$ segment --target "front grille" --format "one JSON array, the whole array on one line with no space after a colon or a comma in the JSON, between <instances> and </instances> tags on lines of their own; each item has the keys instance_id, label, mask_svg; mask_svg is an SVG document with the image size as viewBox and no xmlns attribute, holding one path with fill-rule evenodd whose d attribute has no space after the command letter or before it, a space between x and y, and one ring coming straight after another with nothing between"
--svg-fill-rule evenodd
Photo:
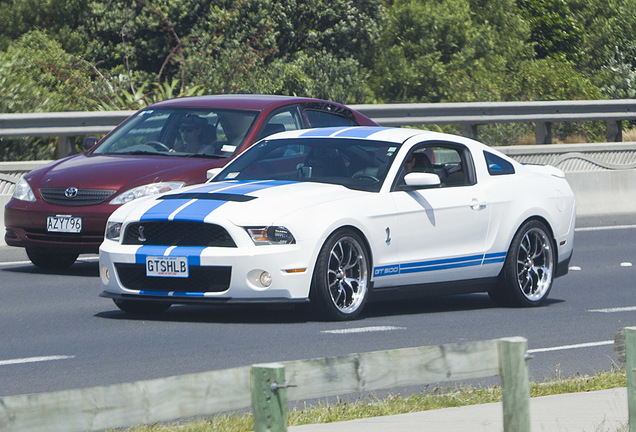
<instances>
[{"instance_id":1,"label":"front grille","mask_svg":"<svg viewBox=\"0 0 636 432\"><path fill-rule=\"evenodd\" d=\"M150 277L146 276L145 264L114 264L120 280L123 286L129 289L136 290L145 290L165 292L221 292L226 291L229 287L231 276L231 267L227 266L189 266L189 278L165 277Z\"/></svg>"},{"instance_id":2,"label":"front grille","mask_svg":"<svg viewBox=\"0 0 636 432\"><path fill-rule=\"evenodd\" d=\"M218 225L198 222L178 221L149 221L147 222L135 222L127 226L123 240L123 244L132 245L188 246L213 247L236 247L236 245L227 231L222 227Z\"/></svg>"},{"instance_id":3,"label":"front grille","mask_svg":"<svg viewBox=\"0 0 636 432\"><path fill-rule=\"evenodd\" d=\"M41 188L40 193L45 201L52 204L64 206L87 206L100 204L105 201L117 191L111 190L87 189L77 189L77 194L69 198L65 193L68 188Z\"/></svg>"}]
</instances>

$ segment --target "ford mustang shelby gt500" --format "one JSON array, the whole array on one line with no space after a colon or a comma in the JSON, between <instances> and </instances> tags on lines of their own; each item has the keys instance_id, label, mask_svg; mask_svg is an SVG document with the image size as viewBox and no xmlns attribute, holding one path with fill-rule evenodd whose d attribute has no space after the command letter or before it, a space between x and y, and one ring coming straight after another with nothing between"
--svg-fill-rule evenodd
<instances>
[{"instance_id":1,"label":"ford mustang shelby gt500","mask_svg":"<svg viewBox=\"0 0 636 432\"><path fill-rule=\"evenodd\" d=\"M544 303L556 277L566 274L573 249L575 206L573 194L562 172L554 167L523 165L476 141L458 136L402 128L346 127L282 132L260 141L223 169L207 183L133 201L116 210L109 219L100 252L100 274L104 289L100 296L111 298L121 310L133 313L163 312L172 304L186 303L307 302L324 318L338 320L353 319L359 315L368 298L405 293L441 294L487 292L497 305L535 306Z\"/></svg>"}]
</instances>

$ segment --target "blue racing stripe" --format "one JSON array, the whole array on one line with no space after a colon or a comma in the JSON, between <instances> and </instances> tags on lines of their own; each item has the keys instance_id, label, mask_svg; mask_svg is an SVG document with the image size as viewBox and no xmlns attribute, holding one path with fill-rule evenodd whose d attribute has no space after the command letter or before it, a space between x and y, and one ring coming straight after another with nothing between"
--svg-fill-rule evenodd
<instances>
[{"instance_id":1,"label":"blue racing stripe","mask_svg":"<svg viewBox=\"0 0 636 432\"><path fill-rule=\"evenodd\" d=\"M202 222L206 216L228 201L222 200L196 200L185 198L179 199L161 200L147 211L140 217L140 221L155 220L162 220L167 218L181 207L188 204L174 216L174 220ZM221 191L239 195L244 195L261 190L293 183L292 181L238 181L236 182L226 182L207 184L201 187L188 191L190 193L213 193Z\"/></svg>"},{"instance_id":2,"label":"blue racing stripe","mask_svg":"<svg viewBox=\"0 0 636 432\"><path fill-rule=\"evenodd\" d=\"M173 246L142 246L137 251L135 255L135 264L146 264L146 257L151 256L178 256L187 257L188 265L193 266L200 266L201 262L200 257L203 251L207 247L184 246L175 247L166 255L167 250Z\"/></svg>"},{"instance_id":3,"label":"blue racing stripe","mask_svg":"<svg viewBox=\"0 0 636 432\"><path fill-rule=\"evenodd\" d=\"M190 199L185 199L163 200L160 199L154 206L149 209L141 216L140 221L143 221L157 219L164 219L166 218L180 207L192 200ZM195 188L189 191L190 193L204 192L213 193L227 187L227 184L220 183L215 185L207 184L199 188Z\"/></svg>"},{"instance_id":4,"label":"blue racing stripe","mask_svg":"<svg viewBox=\"0 0 636 432\"><path fill-rule=\"evenodd\" d=\"M400 268L422 267L435 266L445 264L449 264L467 261L472 261L477 260L481 261L483 258L483 254L478 255L474 255L463 257L452 258L446 259L434 260L419 262L401 264Z\"/></svg>"},{"instance_id":5,"label":"blue racing stripe","mask_svg":"<svg viewBox=\"0 0 636 432\"><path fill-rule=\"evenodd\" d=\"M177 247L170 251L169 256L183 256L187 257L189 267L190 266L200 266L201 262L200 257L203 251L207 247L198 247L193 246L189 247Z\"/></svg>"},{"instance_id":6,"label":"blue racing stripe","mask_svg":"<svg viewBox=\"0 0 636 432\"><path fill-rule=\"evenodd\" d=\"M184 292L174 293L166 291L153 291L141 290L138 294L152 296L176 297L203 297L205 293L197 292Z\"/></svg>"},{"instance_id":7,"label":"blue racing stripe","mask_svg":"<svg viewBox=\"0 0 636 432\"><path fill-rule=\"evenodd\" d=\"M355 138L367 138L374 134L388 129L389 128L375 127L355 127L357 128L343 130L343 131L334 135L338 137Z\"/></svg>"},{"instance_id":8,"label":"blue racing stripe","mask_svg":"<svg viewBox=\"0 0 636 432\"><path fill-rule=\"evenodd\" d=\"M331 136L347 138L367 138L376 133L389 129L390 128L368 126L370 127L352 127L320 128L309 130L299 135L299 137L331 137Z\"/></svg>"},{"instance_id":9,"label":"blue racing stripe","mask_svg":"<svg viewBox=\"0 0 636 432\"><path fill-rule=\"evenodd\" d=\"M298 137L327 137L331 136L335 133L342 130L344 127L325 127L327 128L322 128L310 129L301 133Z\"/></svg>"},{"instance_id":10,"label":"blue racing stripe","mask_svg":"<svg viewBox=\"0 0 636 432\"><path fill-rule=\"evenodd\" d=\"M501 253L497 253L473 255L462 257L424 261L382 266L374 268L374 277L380 277L401 274L405 274L434 271L485 265L504 262L506 257L506 252Z\"/></svg>"},{"instance_id":11,"label":"blue racing stripe","mask_svg":"<svg viewBox=\"0 0 636 432\"><path fill-rule=\"evenodd\" d=\"M171 247L169 246L152 246L142 246L136 251L135 256L135 264L146 264L146 256L164 256L166 251Z\"/></svg>"},{"instance_id":12,"label":"blue racing stripe","mask_svg":"<svg viewBox=\"0 0 636 432\"><path fill-rule=\"evenodd\" d=\"M227 202L224 200L196 200L184 208L175 215L173 220L188 221L203 222L206 217L215 210ZM222 190L226 192L236 195L245 195L262 190L294 183L291 181L251 181L249 182L239 182L229 188Z\"/></svg>"},{"instance_id":13,"label":"blue racing stripe","mask_svg":"<svg viewBox=\"0 0 636 432\"><path fill-rule=\"evenodd\" d=\"M404 268L400 267L400 274L405 274L414 273L435 271L476 266L480 266L482 262L481 258L478 260L458 262L446 264L441 264L433 266L428 266L408 268Z\"/></svg>"}]
</instances>

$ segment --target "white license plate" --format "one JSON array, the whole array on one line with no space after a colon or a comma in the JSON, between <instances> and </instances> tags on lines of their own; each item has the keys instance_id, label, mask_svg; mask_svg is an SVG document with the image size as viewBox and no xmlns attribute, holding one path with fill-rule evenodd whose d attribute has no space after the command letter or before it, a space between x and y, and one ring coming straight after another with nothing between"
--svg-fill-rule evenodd
<instances>
[{"instance_id":1,"label":"white license plate","mask_svg":"<svg viewBox=\"0 0 636 432\"><path fill-rule=\"evenodd\" d=\"M146 275L150 277L176 277L187 278L189 275L189 265L188 267L187 257L177 257L155 256L146 256Z\"/></svg>"},{"instance_id":2,"label":"white license plate","mask_svg":"<svg viewBox=\"0 0 636 432\"><path fill-rule=\"evenodd\" d=\"M77 216L63 215L57 215L55 216L47 216L47 232L77 233L80 233L82 230L82 218Z\"/></svg>"}]
</instances>

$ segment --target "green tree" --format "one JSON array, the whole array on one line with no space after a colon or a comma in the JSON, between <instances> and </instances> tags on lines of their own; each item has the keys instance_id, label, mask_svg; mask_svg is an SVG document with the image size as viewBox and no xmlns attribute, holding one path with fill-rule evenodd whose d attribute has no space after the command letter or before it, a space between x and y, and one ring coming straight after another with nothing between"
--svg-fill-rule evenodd
<instances>
[{"instance_id":1,"label":"green tree","mask_svg":"<svg viewBox=\"0 0 636 432\"><path fill-rule=\"evenodd\" d=\"M388 18L380 38L371 81L372 88L380 100L425 102L481 100L498 100L507 95L506 88L500 85L503 80L516 66L516 62L533 56L527 41L529 31L512 0L395 0L387 10Z\"/></svg>"},{"instance_id":2,"label":"green tree","mask_svg":"<svg viewBox=\"0 0 636 432\"><path fill-rule=\"evenodd\" d=\"M5 53L0 53L0 86L3 90L0 94L0 112L22 112L83 110L95 108L94 99L105 90L101 87L105 83L99 79L94 79L96 71L90 64L69 54L62 49L61 45L40 31L33 31L23 35L19 40L12 44Z\"/></svg>"},{"instance_id":3,"label":"green tree","mask_svg":"<svg viewBox=\"0 0 636 432\"><path fill-rule=\"evenodd\" d=\"M523 13L524 18L529 22L531 30L531 39L538 58L566 56L564 57L575 61L580 54L580 48L584 35L582 23L575 17L566 0L516 0Z\"/></svg>"}]
</instances>

